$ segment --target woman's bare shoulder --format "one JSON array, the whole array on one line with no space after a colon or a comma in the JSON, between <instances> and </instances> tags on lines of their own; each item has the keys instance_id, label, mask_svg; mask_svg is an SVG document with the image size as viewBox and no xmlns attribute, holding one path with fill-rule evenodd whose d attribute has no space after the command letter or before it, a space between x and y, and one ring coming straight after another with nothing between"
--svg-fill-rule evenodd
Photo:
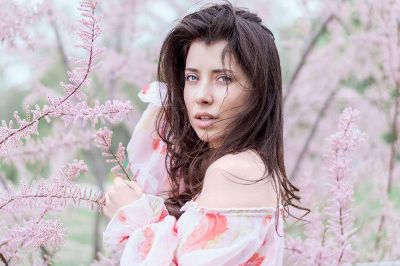
<instances>
[{"instance_id":1,"label":"woman's bare shoulder","mask_svg":"<svg viewBox=\"0 0 400 266\"><path fill-rule=\"evenodd\" d=\"M260 156L255 152L251 150L247 150L242 152L234 154L229 154L225 155L217 160L208 167L207 172L211 172L217 170L225 170L234 174L239 178L243 178L254 181L259 179L263 177L265 168L262 160Z\"/></svg>"},{"instance_id":2,"label":"woman's bare shoulder","mask_svg":"<svg viewBox=\"0 0 400 266\"><path fill-rule=\"evenodd\" d=\"M253 151L248 150L240 153L226 155L220 158L210 165L206 172L202 191L197 201L200 205L202 204L211 207L225 207L229 208L236 207L264 207L276 205L276 194L273 188L272 183L268 177L263 180L258 182L253 182L265 177L264 169L265 169L263 162L259 155Z\"/></svg>"}]
</instances>

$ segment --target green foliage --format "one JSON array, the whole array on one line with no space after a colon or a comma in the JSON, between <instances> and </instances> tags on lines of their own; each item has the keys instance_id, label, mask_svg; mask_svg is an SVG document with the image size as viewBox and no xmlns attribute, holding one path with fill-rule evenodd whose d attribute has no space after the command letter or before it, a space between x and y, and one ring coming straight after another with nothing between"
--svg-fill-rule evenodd
<instances>
[{"instance_id":1,"label":"green foliage","mask_svg":"<svg viewBox=\"0 0 400 266\"><path fill-rule=\"evenodd\" d=\"M383 139L385 143L391 144L395 142L397 139L397 135L395 131L390 131L388 132L384 132L382 135L382 139Z\"/></svg>"},{"instance_id":2,"label":"green foliage","mask_svg":"<svg viewBox=\"0 0 400 266\"><path fill-rule=\"evenodd\" d=\"M144 111L147 105L147 103L142 102L137 95L140 90L140 89L130 83L123 83L121 87L121 91L123 91L127 96L133 103L134 106L140 109L137 111Z\"/></svg>"},{"instance_id":3,"label":"green foliage","mask_svg":"<svg viewBox=\"0 0 400 266\"><path fill-rule=\"evenodd\" d=\"M372 77L368 77L368 78L362 80L358 80L354 77L351 77L346 80L342 81L342 85L353 88L356 91L360 94L363 95L365 95L366 91L371 88L371 84L372 86L375 82L375 81Z\"/></svg>"},{"instance_id":4,"label":"green foliage","mask_svg":"<svg viewBox=\"0 0 400 266\"><path fill-rule=\"evenodd\" d=\"M55 63L54 62L53 66L48 68L48 72L44 75L43 76L40 81L44 86L50 87L54 89L59 92L63 92L63 90L61 86L60 85L60 81L62 81L65 83L67 83L66 73L64 65L61 61L59 61Z\"/></svg>"},{"instance_id":5,"label":"green foliage","mask_svg":"<svg viewBox=\"0 0 400 266\"><path fill-rule=\"evenodd\" d=\"M85 209L72 208L58 215L67 231L67 236L65 244L61 250L55 256L54 266L84 265L88 265L92 262L93 250L93 240L94 224L96 213L93 211Z\"/></svg>"},{"instance_id":6,"label":"green foliage","mask_svg":"<svg viewBox=\"0 0 400 266\"><path fill-rule=\"evenodd\" d=\"M393 98L399 98L400 94L400 90L398 89L394 89L390 90L390 96Z\"/></svg>"},{"instance_id":7,"label":"green foliage","mask_svg":"<svg viewBox=\"0 0 400 266\"><path fill-rule=\"evenodd\" d=\"M19 179L18 174L18 172L15 166L13 165L8 165L3 162L0 159L0 173L3 173L5 178L6 178L15 184L18 180Z\"/></svg>"}]
</instances>

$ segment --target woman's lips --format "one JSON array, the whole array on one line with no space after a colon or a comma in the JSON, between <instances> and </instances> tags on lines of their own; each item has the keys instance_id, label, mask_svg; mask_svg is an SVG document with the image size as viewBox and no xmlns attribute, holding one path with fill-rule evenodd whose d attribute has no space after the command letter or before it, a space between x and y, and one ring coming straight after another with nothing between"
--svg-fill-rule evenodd
<instances>
[{"instance_id":1,"label":"woman's lips","mask_svg":"<svg viewBox=\"0 0 400 266\"><path fill-rule=\"evenodd\" d=\"M195 118L195 125L200 128L203 129L205 129L211 126L215 123L217 119L213 118L215 119L210 118L206 119Z\"/></svg>"}]
</instances>

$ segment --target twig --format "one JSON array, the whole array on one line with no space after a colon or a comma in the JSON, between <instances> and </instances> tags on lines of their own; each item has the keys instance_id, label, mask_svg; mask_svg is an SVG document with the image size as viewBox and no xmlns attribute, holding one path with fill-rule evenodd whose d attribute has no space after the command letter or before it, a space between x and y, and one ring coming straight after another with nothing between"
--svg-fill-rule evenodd
<instances>
[{"instance_id":1,"label":"twig","mask_svg":"<svg viewBox=\"0 0 400 266\"><path fill-rule=\"evenodd\" d=\"M400 110L399 102L400 86L399 82L396 82L395 101L395 111L392 122L391 129L392 129L391 134L393 134L393 139L390 146L390 156L389 163L388 176L386 192L389 196L392 190L393 174L395 163L396 146L398 138L397 126L397 122L399 114L399 108ZM377 232L377 236L375 240L375 244L374 246L376 250L382 238L382 231L384 230L384 226L386 217L386 213L383 213L380 218L380 222L379 223Z\"/></svg>"},{"instance_id":2,"label":"twig","mask_svg":"<svg viewBox=\"0 0 400 266\"><path fill-rule=\"evenodd\" d=\"M317 131L319 125L322 119L334 98L338 90L336 89L331 91L331 92L326 99L323 106L319 112L310 132L305 142L299 155L296 160L296 162L290 175L290 178L295 179L296 175L300 170L301 165L304 158L308 150L310 143Z\"/></svg>"},{"instance_id":3,"label":"twig","mask_svg":"<svg viewBox=\"0 0 400 266\"><path fill-rule=\"evenodd\" d=\"M310 54L315 47L316 43L319 38L324 32L326 29L328 25L335 17L333 14L329 14L331 15L327 16L318 29L308 42L299 62L298 63L295 68L294 72L290 79L286 88L286 93L283 98L283 103L284 105L287 100L287 99L292 91L293 85L296 80L297 79L300 72L304 66L307 59Z\"/></svg>"},{"instance_id":4,"label":"twig","mask_svg":"<svg viewBox=\"0 0 400 266\"><path fill-rule=\"evenodd\" d=\"M63 62L64 67L66 71L67 72L71 70L71 68L69 64L61 38L57 24L54 18L52 18L50 22L50 23L52 27L53 28L57 43L58 50L60 54L61 58Z\"/></svg>"},{"instance_id":5,"label":"twig","mask_svg":"<svg viewBox=\"0 0 400 266\"><path fill-rule=\"evenodd\" d=\"M99 206L102 206L102 200L101 198L97 199L94 199L90 198L92 192L90 192L89 197L86 195L86 191L85 190L83 194L78 197L62 195L46 195L48 194L43 195L31 194L20 196L16 196L12 198L11 198L0 206L0 210L1 209L5 207L12 202L19 199L25 199L46 198L54 198L70 200L74 200L74 202L79 201L77 202L84 201L88 201L92 204L95 204Z\"/></svg>"},{"instance_id":6,"label":"twig","mask_svg":"<svg viewBox=\"0 0 400 266\"><path fill-rule=\"evenodd\" d=\"M10 264L8 262L2 253L0 253L0 258L2 262L3 262L5 266L8 266Z\"/></svg>"}]
</instances>

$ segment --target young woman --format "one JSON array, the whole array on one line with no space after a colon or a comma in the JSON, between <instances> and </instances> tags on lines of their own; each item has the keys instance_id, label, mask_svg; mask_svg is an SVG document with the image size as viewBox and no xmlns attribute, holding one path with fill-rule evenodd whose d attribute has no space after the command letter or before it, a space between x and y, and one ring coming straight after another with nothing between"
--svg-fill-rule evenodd
<instances>
[{"instance_id":1,"label":"young woman","mask_svg":"<svg viewBox=\"0 0 400 266\"><path fill-rule=\"evenodd\" d=\"M283 214L291 206L302 209L293 202L300 199L296 194L297 188L291 184L285 173L283 150L282 92L280 62L273 35L262 23L256 14L234 7L228 3L206 7L186 16L170 31L161 48L158 70L159 83L153 83L138 95L149 105L138 124L128 146L128 154L133 165L132 169L136 174L136 183L117 179L106 195L105 214L112 218L104 233L104 242L121 252L121 265L281 265L283 254Z\"/></svg>"}]
</instances>

